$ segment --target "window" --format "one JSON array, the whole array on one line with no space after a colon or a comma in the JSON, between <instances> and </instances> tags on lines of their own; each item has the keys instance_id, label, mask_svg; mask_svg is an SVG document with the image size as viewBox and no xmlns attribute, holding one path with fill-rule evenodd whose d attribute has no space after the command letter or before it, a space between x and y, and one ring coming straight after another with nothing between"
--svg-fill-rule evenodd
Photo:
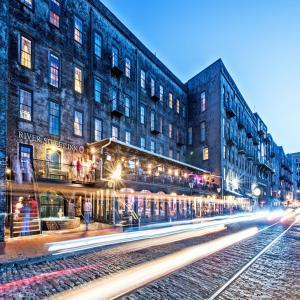
<instances>
[{"instance_id":1,"label":"window","mask_svg":"<svg viewBox=\"0 0 300 300\"><path fill-rule=\"evenodd\" d=\"M176 111L179 115L180 111L180 102L178 98L176 101Z\"/></svg>"},{"instance_id":2,"label":"window","mask_svg":"<svg viewBox=\"0 0 300 300\"><path fill-rule=\"evenodd\" d=\"M94 128L95 126L94 131L95 129L94 133L94 137L95 141L100 141L102 138L102 121L99 119L95 118L95 121Z\"/></svg>"},{"instance_id":3,"label":"window","mask_svg":"<svg viewBox=\"0 0 300 300\"><path fill-rule=\"evenodd\" d=\"M186 108L183 104L182 109L182 114L183 118L186 118Z\"/></svg>"},{"instance_id":4,"label":"window","mask_svg":"<svg viewBox=\"0 0 300 300\"><path fill-rule=\"evenodd\" d=\"M151 98L154 94L155 96L155 81L152 77L151 79Z\"/></svg>"},{"instance_id":5,"label":"window","mask_svg":"<svg viewBox=\"0 0 300 300\"><path fill-rule=\"evenodd\" d=\"M83 134L83 113L78 111L75 111L74 120L74 134L78 136L82 136Z\"/></svg>"},{"instance_id":6,"label":"window","mask_svg":"<svg viewBox=\"0 0 300 300\"><path fill-rule=\"evenodd\" d=\"M32 44L31 40L23 36L21 36L20 45L20 59L21 65L30 69L32 68Z\"/></svg>"},{"instance_id":7,"label":"window","mask_svg":"<svg viewBox=\"0 0 300 300\"><path fill-rule=\"evenodd\" d=\"M132 77L131 76L131 61L130 59L126 57L125 60L125 76L128 78Z\"/></svg>"},{"instance_id":8,"label":"window","mask_svg":"<svg viewBox=\"0 0 300 300\"><path fill-rule=\"evenodd\" d=\"M74 87L75 91L81 94L82 92L82 82L83 80L82 75L82 71L79 67L75 67L74 70Z\"/></svg>"},{"instance_id":9,"label":"window","mask_svg":"<svg viewBox=\"0 0 300 300\"><path fill-rule=\"evenodd\" d=\"M24 120L31 121L32 121L32 92L27 91L22 89L20 89L19 94L19 117Z\"/></svg>"},{"instance_id":10,"label":"window","mask_svg":"<svg viewBox=\"0 0 300 300\"><path fill-rule=\"evenodd\" d=\"M102 36L96 32L94 34L94 53L97 57L101 58L102 54Z\"/></svg>"},{"instance_id":11,"label":"window","mask_svg":"<svg viewBox=\"0 0 300 300\"><path fill-rule=\"evenodd\" d=\"M54 25L55 27L59 28L60 24L60 3L56 0L50 0L49 5L50 14L49 15L49 20L50 24Z\"/></svg>"},{"instance_id":12,"label":"window","mask_svg":"<svg viewBox=\"0 0 300 300\"><path fill-rule=\"evenodd\" d=\"M141 70L141 88L145 89L146 85L146 75L144 70Z\"/></svg>"},{"instance_id":13,"label":"window","mask_svg":"<svg viewBox=\"0 0 300 300\"><path fill-rule=\"evenodd\" d=\"M160 117L160 133L163 133L163 119L164 118Z\"/></svg>"},{"instance_id":14,"label":"window","mask_svg":"<svg viewBox=\"0 0 300 300\"><path fill-rule=\"evenodd\" d=\"M152 140L151 139L150 146L150 150L151 152L155 152L155 142Z\"/></svg>"},{"instance_id":15,"label":"window","mask_svg":"<svg viewBox=\"0 0 300 300\"><path fill-rule=\"evenodd\" d=\"M203 160L208 160L209 158L209 150L206 146L204 149L203 147Z\"/></svg>"},{"instance_id":16,"label":"window","mask_svg":"<svg viewBox=\"0 0 300 300\"><path fill-rule=\"evenodd\" d=\"M115 47L112 47L112 67L116 67L114 66L118 67L119 63L119 49Z\"/></svg>"},{"instance_id":17,"label":"window","mask_svg":"<svg viewBox=\"0 0 300 300\"><path fill-rule=\"evenodd\" d=\"M192 127L189 127L188 130L188 145L192 145L193 141L192 131Z\"/></svg>"},{"instance_id":18,"label":"window","mask_svg":"<svg viewBox=\"0 0 300 300\"><path fill-rule=\"evenodd\" d=\"M113 125L112 128L112 138L114 139L118 139L118 127L117 127Z\"/></svg>"},{"instance_id":19,"label":"window","mask_svg":"<svg viewBox=\"0 0 300 300\"><path fill-rule=\"evenodd\" d=\"M161 145L159 145L159 150L158 151L160 155L163 155L163 146Z\"/></svg>"},{"instance_id":20,"label":"window","mask_svg":"<svg viewBox=\"0 0 300 300\"><path fill-rule=\"evenodd\" d=\"M173 158L173 149L169 149L169 157L172 158Z\"/></svg>"},{"instance_id":21,"label":"window","mask_svg":"<svg viewBox=\"0 0 300 300\"><path fill-rule=\"evenodd\" d=\"M179 162L180 160L180 152L178 150L176 158Z\"/></svg>"},{"instance_id":22,"label":"window","mask_svg":"<svg viewBox=\"0 0 300 300\"><path fill-rule=\"evenodd\" d=\"M171 123L169 123L168 130L168 134L169 138L172 138L173 134L173 127Z\"/></svg>"},{"instance_id":23,"label":"window","mask_svg":"<svg viewBox=\"0 0 300 300\"><path fill-rule=\"evenodd\" d=\"M153 111L151 111L150 120L150 124L151 130L154 130L155 126L155 112Z\"/></svg>"},{"instance_id":24,"label":"window","mask_svg":"<svg viewBox=\"0 0 300 300\"><path fill-rule=\"evenodd\" d=\"M125 99L125 115L126 117L130 117L130 101L129 97L126 96Z\"/></svg>"},{"instance_id":25,"label":"window","mask_svg":"<svg viewBox=\"0 0 300 300\"><path fill-rule=\"evenodd\" d=\"M204 142L206 139L206 122L201 122L200 125L200 142Z\"/></svg>"},{"instance_id":26,"label":"window","mask_svg":"<svg viewBox=\"0 0 300 300\"><path fill-rule=\"evenodd\" d=\"M50 101L49 104L49 133L53 135L59 135L60 131L60 105L54 102Z\"/></svg>"},{"instance_id":27,"label":"window","mask_svg":"<svg viewBox=\"0 0 300 300\"><path fill-rule=\"evenodd\" d=\"M130 144L131 142L131 133L129 131L125 131L125 143Z\"/></svg>"},{"instance_id":28,"label":"window","mask_svg":"<svg viewBox=\"0 0 300 300\"><path fill-rule=\"evenodd\" d=\"M141 124L145 124L145 107L143 106L141 106L140 111L140 122Z\"/></svg>"},{"instance_id":29,"label":"window","mask_svg":"<svg viewBox=\"0 0 300 300\"><path fill-rule=\"evenodd\" d=\"M59 57L52 52L50 50L49 55L49 81L50 85L51 85L58 88L59 87L60 75L60 61Z\"/></svg>"},{"instance_id":30,"label":"window","mask_svg":"<svg viewBox=\"0 0 300 300\"><path fill-rule=\"evenodd\" d=\"M96 78L94 80L94 96L95 102L99 103L101 102L102 94L102 84L100 80Z\"/></svg>"},{"instance_id":31,"label":"window","mask_svg":"<svg viewBox=\"0 0 300 300\"><path fill-rule=\"evenodd\" d=\"M169 93L169 108L172 109L173 107L173 94L171 93Z\"/></svg>"},{"instance_id":32,"label":"window","mask_svg":"<svg viewBox=\"0 0 300 300\"><path fill-rule=\"evenodd\" d=\"M118 93L116 89L112 89L112 109L115 110L117 109L118 99Z\"/></svg>"},{"instance_id":33,"label":"window","mask_svg":"<svg viewBox=\"0 0 300 300\"><path fill-rule=\"evenodd\" d=\"M207 111L206 110L206 96L205 92L203 92L200 94L201 104L201 112Z\"/></svg>"},{"instance_id":34,"label":"window","mask_svg":"<svg viewBox=\"0 0 300 300\"><path fill-rule=\"evenodd\" d=\"M163 101L164 94L164 90L163 86L160 85L160 98L159 98L162 103Z\"/></svg>"},{"instance_id":35,"label":"window","mask_svg":"<svg viewBox=\"0 0 300 300\"><path fill-rule=\"evenodd\" d=\"M32 146L28 145L20 144L19 147L19 155L21 167L23 172L25 172L27 171L29 166L32 162Z\"/></svg>"},{"instance_id":36,"label":"window","mask_svg":"<svg viewBox=\"0 0 300 300\"><path fill-rule=\"evenodd\" d=\"M145 149L146 145L146 142L144 137L141 137L140 140L140 145L142 149Z\"/></svg>"},{"instance_id":37,"label":"window","mask_svg":"<svg viewBox=\"0 0 300 300\"><path fill-rule=\"evenodd\" d=\"M27 7L31 9L33 8L33 0L21 0L21 4L22 3Z\"/></svg>"},{"instance_id":38,"label":"window","mask_svg":"<svg viewBox=\"0 0 300 300\"><path fill-rule=\"evenodd\" d=\"M82 44L83 28L82 22L79 18L75 16L74 19L74 40L79 43Z\"/></svg>"}]
</instances>

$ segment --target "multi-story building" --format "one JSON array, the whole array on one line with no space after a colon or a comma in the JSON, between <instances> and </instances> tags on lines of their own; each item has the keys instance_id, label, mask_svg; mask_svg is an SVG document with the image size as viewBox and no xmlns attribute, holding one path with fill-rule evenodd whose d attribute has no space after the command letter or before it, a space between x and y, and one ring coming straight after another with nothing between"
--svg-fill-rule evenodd
<instances>
[{"instance_id":1,"label":"multi-story building","mask_svg":"<svg viewBox=\"0 0 300 300\"><path fill-rule=\"evenodd\" d=\"M269 194L272 169L267 129L259 117L253 114L220 59L185 84L181 81L118 20L99 0L66 1L52 0L3 0L0 4L1 45L0 118L0 240L4 237L5 230L12 236L40 233L42 229L74 228L80 225L80 221L91 217L94 222L114 224L141 223L192 218L222 211L233 207L242 209L249 205L249 199L260 193L266 198Z\"/></svg>"},{"instance_id":2,"label":"multi-story building","mask_svg":"<svg viewBox=\"0 0 300 300\"><path fill-rule=\"evenodd\" d=\"M300 152L298 152L294 153L288 154L288 158L292 167L293 177L292 179L293 183L293 198L297 200L300 200Z\"/></svg>"}]
</instances>

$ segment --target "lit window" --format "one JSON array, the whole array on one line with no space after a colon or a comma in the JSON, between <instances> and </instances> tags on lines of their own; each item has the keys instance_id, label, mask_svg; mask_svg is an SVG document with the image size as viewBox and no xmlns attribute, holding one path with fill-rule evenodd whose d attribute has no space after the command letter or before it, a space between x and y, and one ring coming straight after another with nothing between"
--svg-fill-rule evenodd
<instances>
[{"instance_id":1,"label":"lit window","mask_svg":"<svg viewBox=\"0 0 300 300\"><path fill-rule=\"evenodd\" d=\"M101 35L96 32L95 31L94 38L94 54L98 57L100 58L102 54L102 39Z\"/></svg>"},{"instance_id":2,"label":"lit window","mask_svg":"<svg viewBox=\"0 0 300 300\"><path fill-rule=\"evenodd\" d=\"M209 150L206 146L204 149L203 147L203 160L208 160L209 158Z\"/></svg>"},{"instance_id":3,"label":"lit window","mask_svg":"<svg viewBox=\"0 0 300 300\"><path fill-rule=\"evenodd\" d=\"M145 89L146 85L146 75L144 70L141 70L141 88Z\"/></svg>"},{"instance_id":4,"label":"lit window","mask_svg":"<svg viewBox=\"0 0 300 300\"><path fill-rule=\"evenodd\" d=\"M79 18L75 16L74 19L74 40L79 43L82 44L82 38L83 34L82 30L83 30L82 22Z\"/></svg>"},{"instance_id":5,"label":"lit window","mask_svg":"<svg viewBox=\"0 0 300 300\"><path fill-rule=\"evenodd\" d=\"M155 142L151 140L150 145L150 150L151 152L155 152Z\"/></svg>"},{"instance_id":6,"label":"lit window","mask_svg":"<svg viewBox=\"0 0 300 300\"><path fill-rule=\"evenodd\" d=\"M22 3L27 7L31 9L33 8L33 0L21 0L21 4Z\"/></svg>"},{"instance_id":7,"label":"lit window","mask_svg":"<svg viewBox=\"0 0 300 300\"><path fill-rule=\"evenodd\" d=\"M192 127L189 127L188 130L188 145L192 145L193 142L192 137Z\"/></svg>"},{"instance_id":8,"label":"lit window","mask_svg":"<svg viewBox=\"0 0 300 300\"><path fill-rule=\"evenodd\" d=\"M163 86L160 86L160 101L163 102L164 93L164 89Z\"/></svg>"},{"instance_id":9,"label":"lit window","mask_svg":"<svg viewBox=\"0 0 300 300\"><path fill-rule=\"evenodd\" d=\"M143 106L141 106L140 115L140 122L141 124L145 124L145 107Z\"/></svg>"},{"instance_id":10,"label":"lit window","mask_svg":"<svg viewBox=\"0 0 300 300\"><path fill-rule=\"evenodd\" d=\"M206 96L205 92L202 92L200 96L201 100L201 112L207 111L206 110Z\"/></svg>"},{"instance_id":11,"label":"lit window","mask_svg":"<svg viewBox=\"0 0 300 300\"><path fill-rule=\"evenodd\" d=\"M112 138L114 139L118 139L118 127L114 126L112 126Z\"/></svg>"},{"instance_id":12,"label":"lit window","mask_svg":"<svg viewBox=\"0 0 300 300\"><path fill-rule=\"evenodd\" d=\"M102 85L100 80L96 78L94 80L94 97L95 101L99 103L101 102L102 90Z\"/></svg>"},{"instance_id":13,"label":"lit window","mask_svg":"<svg viewBox=\"0 0 300 300\"><path fill-rule=\"evenodd\" d=\"M125 134L125 143L130 144L131 142L131 133L128 131L126 131Z\"/></svg>"},{"instance_id":14,"label":"lit window","mask_svg":"<svg viewBox=\"0 0 300 300\"><path fill-rule=\"evenodd\" d=\"M49 5L50 14L49 15L49 21L50 23L58 28L59 28L60 22L60 3L56 0L50 0Z\"/></svg>"},{"instance_id":15,"label":"lit window","mask_svg":"<svg viewBox=\"0 0 300 300\"><path fill-rule=\"evenodd\" d=\"M74 88L76 92L81 93L82 93L82 70L80 68L76 67L74 69Z\"/></svg>"},{"instance_id":16,"label":"lit window","mask_svg":"<svg viewBox=\"0 0 300 300\"><path fill-rule=\"evenodd\" d=\"M171 93L169 93L169 108L172 109L173 107L173 94Z\"/></svg>"},{"instance_id":17,"label":"lit window","mask_svg":"<svg viewBox=\"0 0 300 300\"><path fill-rule=\"evenodd\" d=\"M118 67L119 63L119 50L115 47L113 47L112 50L112 67L116 67L114 66Z\"/></svg>"},{"instance_id":18,"label":"lit window","mask_svg":"<svg viewBox=\"0 0 300 300\"><path fill-rule=\"evenodd\" d=\"M20 47L21 65L30 69L32 68L32 44L31 40L23 36L21 36Z\"/></svg>"},{"instance_id":19,"label":"lit window","mask_svg":"<svg viewBox=\"0 0 300 300\"><path fill-rule=\"evenodd\" d=\"M32 93L22 89L20 89L19 98L19 108L20 118L25 120L30 121L32 120Z\"/></svg>"},{"instance_id":20,"label":"lit window","mask_svg":"<svg viewBox=\"0 0 300 300\"><path fill-rule=\"evenodd\" d=\"M94 135L95 141L100 141L102 138L102 121L96 118L95 121L95 128Z\"/></svg>"},{"instance_id":21,"label":"lit window","mask_svg":"<svg viewBox=\"0 0 300 300\"><path fill-rule=\"evenodd\" d=\"M125 115L126 117L130 117L130 99L127 97L125 97Z\"/></svg>"},{"instance_id":22,"label":"lit window","mask_svg":"<svg viewBox=\"0 0 300 300\"><path fill-rule=\"evenodd\" d=\"M155 81L152 77L151 80L151 97L155 95Z\"/></svg>"},{"instance_id":23,"label":"lit window","mask_svg":"<svg viewBox=\"0 0 300 300\"><path fill-rule=\"evenodd\" d=\"M180 102L178 98L176 101L176 111L179 115L180 111Z\"/></svg>"},{"instance_id":24,"label":"lit window","mask_svg":"<svg viewBox=\"0 0 300 300\"><path fill-rule=\"evenodd\" d=\"M83 134L83 113L78 111L75 111L74 122L74 134L78 136L82 136Z\"/></svg>"},{"instance_id":25,"label":"lit window","mask_svg":"<svg viewBox=\"0 0 300 300\"><path fill-rule=\"evenodd\" d=\"M128 58L126 58L125 61L125 76L128 78L132 77L131 76L131 60Z\"/></svg>"},{"instance_id":26,"label":"lit window","mask_svg":"<svg viewBox=\"0 0 300 300\"><path fill-rule=\"evenodd\" d=\"M146 145L146 142L144 137L141 137L140 140L140 145L142 149L145 149Z\"/></svg>"},{"instance_id":27,"label":"lit window","mask_svg":"<svg viewBox=\"0 0 300 300\"><path fill-rule=\"evenodd\" d=\"M172 138L173 134L173 127L171 123L170 123L168 127L168 134L169 138Z\"/></svg>"},{"instance_id":28,"label":"lit window","mask_svg":"<svg viewBox=\"0 0 300 300\"><path fill-rule=\"evenodd\" d=\"M200 141L203 142L206 140L206 122L201 122L200 125Z\"/></svg>"},{"instance_id":29,"label":"lit window","mask_svg":"<svg viewBox=\"0 0 300 300\"><path fill-rule=\"evenodd\" d=\"M60 131L60 105L54 102L50 101L49 104L49 133L53 135L59 135Z\"/></svg>"},{"instance_id":30,"label":"lit window","mask_svg":"<svg viewBox=\"0 0 300 300\"><path fill-rule=\"evenodd\" d=\"M60 63L59 57L54 54L51 52L49 52L49 82L52 86L57 87L59 87Z\"/></svg>"}]
</instances>

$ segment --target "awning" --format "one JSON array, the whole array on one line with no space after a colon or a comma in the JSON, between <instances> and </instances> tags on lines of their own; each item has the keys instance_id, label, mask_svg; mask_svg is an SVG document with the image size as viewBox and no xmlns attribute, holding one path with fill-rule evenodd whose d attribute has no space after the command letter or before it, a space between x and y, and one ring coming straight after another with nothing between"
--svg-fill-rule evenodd
<instances>
[{"instance_id":1,"label":"awning","mask_svg":"<svg viewBox=\"0 0 300 300\"><path fill-rule=\"evenodd\" d=\"M225 195L229 195L234 196L240 198L253 198L251 197L250 197L246 194L235 191L229 190L227 190L225 188L224 193Z\"/></svg>"},{"instance_id":2,"label":"awning","mask_svg":"<svg viewBox=\"0 0 300 300\"><path fill-rule=\"evenodd\" d=\"M196 167L192 165L176 160L169 157L152 152L123 142L116 139L110 138L109 139L105 139L100 141L88 144L87 143L88 147L93 148L91 147L97 148L101 148L106 145L108 146L113 145L119 145L125 147L130 151L134 152L137 154L151 156L158 159L163 160L172 164L173 164L188 168L192 171L208 174L210 174L210 172L201 168Z\"/></svg>"}]
</instances>

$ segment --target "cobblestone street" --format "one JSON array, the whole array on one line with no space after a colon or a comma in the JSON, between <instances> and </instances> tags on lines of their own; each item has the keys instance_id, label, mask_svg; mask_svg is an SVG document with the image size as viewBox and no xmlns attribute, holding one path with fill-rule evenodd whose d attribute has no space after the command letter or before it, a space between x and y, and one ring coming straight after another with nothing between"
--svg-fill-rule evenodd
<instances>
[{"instance_id":1,"label":"cobblestone street","mask_svg":"<svg viewBox=\"0 0 300 300\"><path fill-rule=\"evenodd\" d=\"M287 228L279 224L267 228L267 223L254 224L246 223L230 225L226 231L158 246L139 249L138 242L121 245L71 257L42 262L34 264L20 265L9 268L2 267L1 274L0 299L41 299L83 284L96 279L101 278L163 256L188 247L195 245L256 225L260 228L266 228L255 236L190 265L166 277L144 287L123 298L124 299L206 299L230 278L246 263L265 247L265 246ZM293 275L300 271L296 264L299 253L297 254L296 244L299 243L299 227L295 228L286 238L274 246L275 254L267 254L270 260L266 260L266 264L259 264L259 268L254 269L255 276L248 274L256 264L243 274L247 278L246 282L240 278L221 295L219 299L233 299L244 296L239 294L239 284L243 290L243 293L250 293L254 295L250 288L255 288L255 283L249 279L264 275L265 269L272 264L276 265L276 270L280 270L279 266L285 266L285 276L292 276L296 286L297 277ZM276 253L283 245L292 265L287 266L284 257L281 262L276 260ZM279 287L277 292L273 296L280 295L282 291ZM278 276L274 276L273 281L269 281L268 286L276 279L280 280ZM295 300L297 290L293 294ZM289 277L285 277L288 282ZM260 283L265 282L260 279Z\"/></svg>"}]
</instances>

